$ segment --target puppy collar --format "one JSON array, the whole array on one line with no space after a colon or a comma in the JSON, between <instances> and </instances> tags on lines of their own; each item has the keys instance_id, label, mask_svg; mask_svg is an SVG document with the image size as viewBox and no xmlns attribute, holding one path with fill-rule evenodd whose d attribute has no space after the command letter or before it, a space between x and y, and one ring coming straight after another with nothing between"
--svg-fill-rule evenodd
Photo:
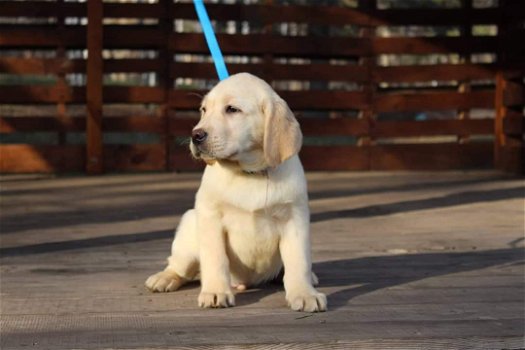
<instances>
[{"instance_id":1,"label":"puppy collar","mask_svg":"<svg viewBox=\"0 0 525 350\"><path fill-rule=\"evenodd\" d=\"M244 173L248 175L261 176L268 176L268 169L262 169L264 170L254 171L250 171L242 170L243 172Z\"/></svg>"}]
</instances>

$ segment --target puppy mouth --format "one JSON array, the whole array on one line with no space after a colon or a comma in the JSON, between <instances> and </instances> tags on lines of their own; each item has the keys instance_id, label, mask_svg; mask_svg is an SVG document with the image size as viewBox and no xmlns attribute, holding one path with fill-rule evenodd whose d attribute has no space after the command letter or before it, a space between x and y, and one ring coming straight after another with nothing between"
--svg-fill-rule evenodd
<instances>
[{"instance_id":1,"label":"puppy mouth","mask_svg":"<svg viewBox=\"0 0 525 350\"><path fill-rule=\"evenodd\" d=\"M230 157L226 157L218 156L216 150L214 149L210 149L204 145L195 145L192 141L190 144L190 150L192 154L193 157L197 159L208 160L214 160L227 159Z\"/></svg>"},{"instance_id":2,"label":"puppy mouth","mask_svg":"<svg viewBox=\"0 0 525 350\"><path fill-rule=\"evenodd\" d=\"M190 142L190 150L193 157L197 159L210 158L206 151L199 146L197 146L192 142Z\"/></svg>"}]
</instances>

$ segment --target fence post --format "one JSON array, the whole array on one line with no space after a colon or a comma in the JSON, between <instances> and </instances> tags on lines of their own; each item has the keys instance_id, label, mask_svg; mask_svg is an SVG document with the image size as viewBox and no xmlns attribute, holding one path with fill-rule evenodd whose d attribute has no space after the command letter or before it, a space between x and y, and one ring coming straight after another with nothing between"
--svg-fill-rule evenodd
<instances>
[{"instance_id":1,"label":"fence post","mask_svg":"<svg viewBox=\"0 0 525 350\"><path fill-rule=\"evenodd\" d=\"M163 101L158 108L159 115L163 124L162 134L160 136L162 144L164 145L165 159L164 169L169 172L175 167L172 163L172 144L174 139L171 135L171 119L172 113L170 107L170 93L173 88L173 76L172 72L174 60L174 53L170 47L170 41L172 37L174 24L173 9L173 0L161 2L163 10L166 16L161 18L159 22L161 28L165 39L162 43L158 50L158 58L160 62L160 66L157 73L158 81L158 85L163 91L164 96Z\"/></svg>"},{"instance_id":2,"label":"fence post","mask_svg":"<svg viewBox=\"0 0 525 350\"><path fill-rule=\"evenodd\" d=\"M473 37L472 34L472 26L470 22L465 24L463 24L460 29L460 33L461 37L465 38L471 41ZM459 81L458 92L463 93L467 93L471 91L471 87L470 80ZM470 109L459 109L457 112L457 119L463 120L470 119ZM466 11L472 10L473 6L473 0L461 0L461 7ZM460 59L462 64L471 64L471 54L470 52L465 55L460 55ZM469 143L470 139L469 135L463 135L459 134L457 138L458 143L462 144ZM465 21L468 20L466 16Z\"/></svg>"},{"instance_id":3,"label":"fence post","mask_svg":"<svg viewBox=\"0 0 525 350\"><path fill-rule=\"evenodd\" d=\"M66 78L66 74L65 63L67 59L66 54L66 49L63 42L60 42L57 48L56 55L60 65L59 71L57 73L57 81L56 85L59 92L58 96L56 114L58 119L61 123L65 123L68 116L66 104L66 99L69 88ZM64 0L57 0L58 9L56 26L59 34L62 38L64 36L67 30L65 26ZM58 144L63 147L66 143L66 132L62 131L58 131Z\"/></svg>"},{"instance_id":4,"label":"fence post","mask_svg":"<svg viewBox=\"0 0 525 350\"><path fill-rule=\"evenodd\" d=\"M503 158L502 150L505 145L505 136L503 130L503 120L505 112L505 107L503 101L504 92L505 85L505 81L501 72L498 72L496 76L495 104L495 108L494 141L494 164L495 168L500 169L502 168Z\"/></svg>"},{"instance_id":5,"label":"fence post","mask_svg":"<svg viewBox=\"0 0 525 350\"><path fill-rule=\"evenodd\" d=\"M498 53L497 57L498 69L496 76L495 99L494 149L494 167L499 170L519 174L525 174L525 143L524 139L525 125L525 117L523 110L525 103L525 90L524 81L525 71L522 64L523 51L513 51L512 43L520 40L519 28L521 27L520 19L507 18L507 13L512 2L507 0L499 0L500 15L498 22Z\"/></svg>"},{"instance_id":6,"label":"fence post","mask_svg":"<svg viewBox=\"0 0 525 350\"><path fill-rule=\"evenodd\" d=\"M359 137L357 145L368 150L368 165L367 170L372 170L374 166L372 151L372 147L375 143L375 140L373 136L373 127L375 123L375 97L377 88L375 76L377 56L373 49L372 43L376 33L375 34L376 29L370 24L361 30L361 36L368 41L368 45L370 49L370 53L366 56L361 58L360 63L367 68L368 81L363 84L363 92L366 93L368 104L363 110L361 110L358 117L367 121L368 125L368 135ZM365 12L370 16L372 11L377 10L377 0L358 0L358 6L359 10Z\"/></svg>"},{"instance_id":7,"label":"fence post","mask_svg":"<svg viewBox=\"0 0 525 350\"><path fill-rule=\"evenodd\" d=\"M525 98L523 85L512 81L512 73L499 71L496 76L495 108L494 143L494 167L502 171L520 174L525 173L524 148L525 144L523 140L523 136L525 129L525 118L522 111ZM517 107L517 111L513 110L512 106ZM518 79L522 75L518 72ZM510 75L508 78L506 74Z\"/></svg>"},{"instance_id":8,"label":"fence post","mask_svg":"<svg viewBox=\"0 0 525 350\"><path fill-rule=\"evenodd\" d=\"M103 4L102 0L91 0L87 2L87 15L88 19L87 30L87 48L88 52L87 65L86 99L87 109L86 132L86 170L88 174L99 174L103 172L103 147L102 130L103 78L103 60L102 56L103 40Z\"/></svg>"}]
</instances>

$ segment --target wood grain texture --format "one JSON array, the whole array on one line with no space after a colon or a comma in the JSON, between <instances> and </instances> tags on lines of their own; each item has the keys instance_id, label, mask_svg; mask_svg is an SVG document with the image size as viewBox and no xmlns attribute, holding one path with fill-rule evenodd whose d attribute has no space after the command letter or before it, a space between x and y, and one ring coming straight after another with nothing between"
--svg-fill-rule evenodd
<instances>
[{"instance_id":1,"label":"wood grain texture","mask_svg":"<svg viewBox=\"0 0 525 350\"><path fill-rule=\"evenodd\" d=\"M494 91L474 91L465 93L453 92L429 92L407 93L386 93L377 95L374 103L378 112L396 112L407 111L430 110L441 110L461 108L461 109L480 108L492 108L494 103Z\"/></svg>"},{"instance_id":2,"label":"wood grain texture","mask_svg":"<svg viewBox=\"0 0 525 350\"><path fill-rule=\"evenodd\" d=\"M394 169L401 170L440 170L470 168L491 168L493 163L491 155L492 144L486 142L482 143L458 144L442 144L438 143L434 144L410 144L388 145L380 145L376 146L371 149L371 169L378 170Z\"/></svg>"},{"instance_id":3,"label":"wood grain texture","mask_svg":"<svg viewBox=\"0 0 525 350\"><path fill-rule=\"evenodd\" d=\"M404 137L432 136L441 135L454 135L458 134L481 135L492 135L494 132L494 123L493 119L485 118L487 119L478 119L474 120L470 119L458 120L438 120L416 121L379 121L375 122L370 131L373 136L379 138Z\"/></svg>"},{"instance_id":4,"label":"wood grain texture","mask_svg":"<svg viewBox=\"0 0 525 350\"><path fill-rule=\"evenodd\" d=\"M54 58L52 59L26 58L18 58L4 57L0 59L0 73L18 74L22 75L35 74L44 75L53 74L57 74L61 72L71 72L72 64L70 60Z\"/></svg>"},{"instance_id":5,"label":"wood grain texture","mask_svg":"<svg viewBox=\"0 0 525 350\"><path fill-rule=\"evenodd\" d=\"M160 144L155 144L149 145L140 144L138 145L105 145L104 150L104 167L110 171L122 172L131 171L161 171L165 169L166 151L164 145Z\"/></svg>"},{"instance_id":6,"label":"wood grain texture","mask_svg":"<svg viewBox=\"0 0 525 350\"><path fill-rule=\"evenodd\" d=\"M456 8L378 8L375 0L360 1L358 7L283 5L270 3L252 4L208 4L209 15L221 25L228 23L237 25L234 32L218 31L218 41L231 62L228 66L231 73L247 71L265 78L279 90L288 83L288 91L277 91L298 115L308 115L301 120L305 136L331 138L332 143L357 141L360 146L373 146L384 139L414 137L424 144L420 154L445 151L449 146L434 146L430 137L453 134L461 144L477 136L489 136L494 131L501 148L493 150L494 156L478 151L485 147L477 145L453 155L445 162L441 154L418 156L414 145L357 149L353 146L305 147L305 162L313 169L326 169L373 169L372 164L404 169L436 168L464 166L485 167L494 159L498 165L500 150L510 150L506 162L513 162L519 159L522 118L517 116L523 103L523 37L524 4L508 1L491 8L464 6ZM197 109L205 90L194 90L216 80L214 66L205 59L209 51L201 33L175 30L173 20L196 20L193 4L176 2L130 3L103 2L97 5L59 1L0 1L0 13L8 20L0 27L0 48L1 52L47 50L52 58L10 57L11 53L0 57L0 72L23 82L0 86L0 102L7 110L27 105L53 105L58 118L36 119L30 116L24 119L1 118L0 130L4 133L58 132L60 143L65 143L67 132L81 132L80 119L67 118L69 104L91 105L88 120L101 113L102 97L89 98L103 91L104 104L143 105L156 110L161 119L134 115L91 124L88 134L96 130L98 137L88 137L90 146L104 132L154 132L165 145L166 162L183 166L178 170L199 168L173 145L176 156L171 157L171 142L188 136L195 120L178 115ZM499 55L495 63L421 64L380 66L383 55L427 55L440 54L465 57L475 53ZM499 27L495 36L464 35L458 36L380 36L381 29L398 26L457 27L467 34L474 25L493 25ZM382 113L390 115L443 112L459 111L462 121L439 120L384 122L375 118ZM118 73L131 78L141 77L141 82L129 86L101 84L102 74ZM107 51L108 57L94 64L93 57L65 59L65 52L70 50ZM277 27L304 24L325 26L319 33L312 26L299 36L277 31ZM116 162L126 168L158 169L158 160L157 155L135 158L155 161L152 165ZM63 26L64 18L84 18L92 7L99 6L90 22ZM149 50L147 57L129 56L122 58L110 50ZM492 85L498 73L506 80L505 93L498 95ZM81 78L72 86L68 86L66 74L86 75L89 87L84 86ZM466 120L472 109L486 109L485 120ZM496 108L503 118L492 129L489 124ZM255 30L247 34L241 31L243 21L254 25ZM39 20L39 24L12 22L21 17ZM94 21L101 22L101 12L108 21L94 32ZM186 62L189 55L196 55L199 62ZM32 83L34 74L46 84ZM431 88L436 83L447 83L446 87ZM363 117L358 122L347 117L356 115ZM181 79L193 79L189 86ZM116 19L126 19L126 23L117 23ZM103 149L98 141L97 153ZM504 140L502 131L510 136ZM468 161L467 154L476 158Z\"/></svg>"},{"instance_id":7,"label":"wood grain texture","mask_svg":"<svg viewBox=\"0 0 525 350\"><path fill-rule=\"evenodd\" d=\"M0 346L4 349L42 348L47 349L135 349L140 348L227 349L519 349L523 344L524 307L522 212L515 209L522 204L523 180L494 172L461 172L432 173L371 172L367 173L317 172L307 174L310 196L313 268L321 282L319 289L328 295L329 311L315 314L293 312L287 308L281 283L269 284L236 294L237 307L227 309L204 310L197 307L198 283L193 283L176 292L151 294L142 287L146 277L164 267L175 227L184 211L192 207L201 174L169 173L100 176L96 177L1 177L0 219L2 223L1 268Z\"/></svg>"},{"instance_id":8,"label":"wood grain texture","mask_svg":"<svg viewBox=\"0 0 525 350\"><path fill-rule=\"evenodd\" d=\"M84 147L71 145L64 146L52 145L8 145L4 144L0 146L0 173L45 173L68 172L82 172L85 162Z\"/></svg>"}]
</instances>

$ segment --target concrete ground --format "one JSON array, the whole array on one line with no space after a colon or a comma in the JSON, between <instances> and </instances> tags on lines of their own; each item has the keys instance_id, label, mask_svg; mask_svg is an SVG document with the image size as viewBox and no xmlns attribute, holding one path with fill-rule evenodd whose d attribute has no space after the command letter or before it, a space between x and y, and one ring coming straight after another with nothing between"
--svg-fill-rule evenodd
<instances>
[{"instance_id":1,"label":"concrete ground","mask_svg":"<svg viewBox=\"0 0 525 350\"><path fill-rule=\"evenodd\" d=\"M524 347L524 180L489 172L446 172L438 173L308 173L311 201L314 269L320 278L320 290L328 294L329 312L315 314L293 312L286 307L282 285L275 283L238 294L236 308L206 311L197 307L198 284L192 284L172 294L151 294L142 287L147 276L163 268L168 254L173 230L183 211L191 207L200 176L196 174L154 174L56 178L36 177L5 177L1 179L0 281L1 349L147 349L170 348L199 349L372 349L377 348L418 349L515 349Z\"/></svg>"}]
</instances>

